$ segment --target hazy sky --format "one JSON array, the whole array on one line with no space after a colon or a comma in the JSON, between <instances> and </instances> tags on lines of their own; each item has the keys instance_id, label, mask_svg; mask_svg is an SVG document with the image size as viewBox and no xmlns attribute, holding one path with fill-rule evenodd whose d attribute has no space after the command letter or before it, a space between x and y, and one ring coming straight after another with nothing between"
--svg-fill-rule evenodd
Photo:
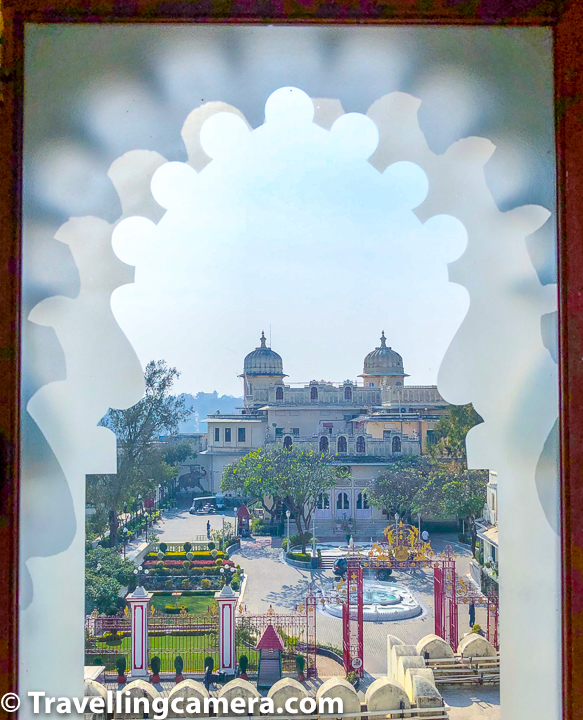
<instances>
[{"instance_id":1,"label":"hazy sky","mask_svg":"<svg viewBox=\"0 0 583 720\"><path fill-rule=\"evenodd\" d=\"M421 98L420 123L432 150L441 154L456 139L476 134L491 139L498 149L486 167L486 178L501 209L537 202L553 210L553 127L550 34L547 29L453 28L218 27L193 25L124 27L27 26L25 130L25 308L54 293L75 295L79 286L68 250L50 238L69 216L93 214L113 222L119 215L119 202L107 174L108 165L129 149L152 149L174 162L186 159L180 129L189 111L209 100L227 101L242 111L252 127L261 130L266 99L278 88L293 85L311 96L338 99L345 111L364 113L378 98L397 89ZM299 182L310 157L304 150L296 158L299 171L296 197L286 194L293 183L278 171L272 193L278 201L270 208L256 178L251 182L241 167L229 190L230 206L216 202L224 182L201 173L198 198L214 195L215 219L202 212L177 225L168 212L158 231L164 249L141 259L136 286L118 289L112 306L143 361L163 357L183 371L179 390L241 393L240 375L244 356L258 345L261 331L271 329L273 348L281 354L290 382L355 379L362 370L363 357L379 343L380 330L403 356L410 383L434 383L441 357L467 306L463 291L447 283L444 259L425 256L429 240L410 210L402 209L392 218L385 212L382 183L368 172L357 189L345 159L338 158L320 170L345 178L352 189L349 201L339 203L325 186ZM553 278L552 253L539 251L553 241L551 222L530 240L531 254L544 282ZM56 349L39 360L39 381L63 376L61 353ZM243 209L253 196L262 208L253 216ZM155 284L146 292L140 282L149 274ZM29 333L42 332L26 324L25 347Z\"/></svg>"}]
</instances>

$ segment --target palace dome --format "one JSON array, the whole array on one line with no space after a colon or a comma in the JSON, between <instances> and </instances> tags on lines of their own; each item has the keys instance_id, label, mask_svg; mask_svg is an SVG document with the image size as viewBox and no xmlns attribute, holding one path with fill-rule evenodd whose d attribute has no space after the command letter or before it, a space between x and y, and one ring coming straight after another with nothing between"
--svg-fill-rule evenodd
<instances>
[{"instance_id":1,"label":"palace dome","mask_svg":"<svg viewBox=\"0 0 583 720\"><path fill-rule=\"evenodd\" d=\"M244 360L244 375L266 375L271 376L273 375L284 376L283 369L283 364L281 356L266 346L266 337L262 331L261 340L261 345L247 355Z\"/></svg>"},{"instance_id":2,"label":"palace dome","mask_svg":"<svg viewBox=\"0 0 583 720\"><path fill-rule=\"evenodd\" d=\"M374 376L387 375L387 376L394 375L403 376L405 375L402 357L390 347L386 347L386 340L384 330L380 339L382 344L367 355L364 360L364 364L363 375L370 375Z\"/></svg>"}]
</instances>

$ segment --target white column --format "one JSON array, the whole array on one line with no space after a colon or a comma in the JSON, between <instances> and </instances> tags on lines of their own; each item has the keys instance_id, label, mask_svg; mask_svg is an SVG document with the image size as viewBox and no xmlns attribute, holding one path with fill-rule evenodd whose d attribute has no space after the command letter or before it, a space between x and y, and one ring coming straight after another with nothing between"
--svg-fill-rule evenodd
<instances>
[{"instance_id":1,"label":"white column","mask_svg":"<svg viewBox=\"0 0 583 720\"><path fill-rule=\"evenodd\" d=\"M236 609L239 597L239 593L234 592L229 585L225 585L220 592L215 593L215 598L218 604L219 626L219 666L218 671L226 673L228 675L234 675L237 663L236 656L235 634L236 624Z\"/></svg>"},{"instance_id":2,"label":"white column","mask_svg":"<svg viewBox=\"0 0 583 720\"><path fill-rule=\"evenodd\" d=\"M148 627L149 605L152 593L148 593L140 585L133 593L125 597L130 607L131 615L131 645L130 672L129 674L131 678L142 677L148 677L149 673L148 666Z\"/></svg>"}]
</instances>

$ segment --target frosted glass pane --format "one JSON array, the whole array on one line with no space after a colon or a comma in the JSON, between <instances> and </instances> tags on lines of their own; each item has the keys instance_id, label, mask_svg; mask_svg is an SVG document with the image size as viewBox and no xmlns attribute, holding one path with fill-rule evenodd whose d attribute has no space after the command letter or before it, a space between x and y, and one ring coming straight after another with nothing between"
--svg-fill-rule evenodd
<instances>
[{"instance_id":1,"label":"frosted glass pane","mask_svg":"<svg viewBox=\"0 0 583 720\"><path fill-rule=\"evenodd\" d=\"M383 325L406 362L413 384L436 384L448 403L472 403L485 421L468 435L468 466L497 469L500 493L502 717L560 718L560 556L558 525L554 157L550 33L543 29L429 28L29 27L27 32L25 131L25 216L21 582L21 691L50 688L53 695L81 695L83 655L85 474L116 472L115 437L97 424L109 407L131 407L143 394L142 366L161 356L183 371L178 392L217 389L237 394L242 352L263 327L272 326L279 348L299 379L317 375L340 380L362 364L362 351ZM59 663L47 662L59 646ZM523 652L527 636L533 652Z\"/></svg>"}]
</instances>

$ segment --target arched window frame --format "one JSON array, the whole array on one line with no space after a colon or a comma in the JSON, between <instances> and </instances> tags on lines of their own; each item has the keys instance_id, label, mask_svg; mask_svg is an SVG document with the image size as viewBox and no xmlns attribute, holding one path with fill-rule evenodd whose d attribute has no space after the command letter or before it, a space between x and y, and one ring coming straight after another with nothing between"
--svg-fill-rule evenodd
<instances>
[{"instance_id":1,"label":"arched window frame","mask_svg":"<svg viewBox=\"0 0 583 720\"><path fill-rule=\"evenodd\" d=\"M398 436L394 436L392 440L392 453L401 453L402 451L402 445L401 438Z\"/></svg>"},{"instance_id":2,"label":"arched window frame","mask_svg":"<svg viewBox=\"0 0 583 720\"><path fill-rule=\"evenodd\" d=\"M311 401L317 401L318 399L318 389L316 386L312 386L310 392L310 397Z\"/></svg>"},{"instance_id":3,"label":"arched window frame","mask_svg":"<svg viewBox=\"0 0 583 720\"><path fill-rule=\"evenodd\" d=\"M347 453L348 449L347 437L343 436L338 437L337 449L337 453Z\"/></svg>"},{"instance_id":4,"label":"arched window frame","mask_svg":"<svg viewBox=\"0 0 583 720\"><path fill-rule=\"evenodd\" d=\"M327 435L323 435L320 437L319 444L319 449L320 453L325 454L329 453L329 441Z\"/></svg>"},{"instance_id":5,"label":"arched window frame","mask_svg":"<svg viewBox=\"0 0 583 720\"><path fill-rule=\"evenodd\" d=\"M353 398L352 387L348 385L344 387L344 399L347 401L352 401Z\"/></svg>"},{"instance_id":6,"label":"arched window frame","mask_svg":"<svg viewBox=\"0 0 583 720\"><path fill-rule=\"evenodd\" d=\"M284 394L283 387L279 386L276 389L276 401L283 401L284 397Z\"/></svg>"},{"instance_id":7,"label":"arched window frame","mask_svg":"<svg viewBox=\"0 0 583 720\"><path fill-rule=\"evenodd\" d=\"M364 436L358 436L356 442L356 452L358 453L362 453L362 454L366 452L366 444Z\"/></svg>"}]
</instances>

